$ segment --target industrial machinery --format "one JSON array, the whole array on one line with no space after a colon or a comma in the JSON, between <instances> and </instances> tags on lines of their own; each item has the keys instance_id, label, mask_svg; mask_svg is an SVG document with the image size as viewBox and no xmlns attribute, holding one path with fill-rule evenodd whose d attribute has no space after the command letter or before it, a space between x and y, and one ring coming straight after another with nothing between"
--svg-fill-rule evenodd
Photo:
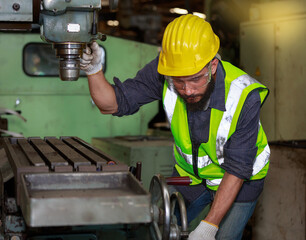
<instances>
[{"instance_id":1,"label":"industrial machinery","mask_svg":"<svg viewBox=\"0 0 306 240\"><path fill-rule=\"evenodd\" d=\"M92 137L108 137L118 135L131 135L146 134L147 124L157 111L157 102L153 102L145 106L137 113L131 116L123 118L117 118L107 115L102 116L92 100L88 88L88 84L85 78L85 73L81 71L79 80L71 82L67 81L58 81L58 61L53 44L59 44L56 39L61 37L63 28L56 27L55 21L57 18L60 25L65 21L71 23L67 17L69 12L77 18L79 14L87 14L89 20L93 10L89 8L73 8L78 3L84 4L93 1L69 1L49 1L47 3L58 2L67 7L65 11L57 12L57 15L52 16L55 26L42 26L38 24L48 21L51 16L46 14L43 3L48 1L38 1L27 0L19 1L8 0L0 2L0 49L1 53L0 62L0 108L13 110L25 118L26 122L11 114L0 114L2 118L7 118L7 124L0 128L12 133L21 134L26 137L33 136L77 136L90 143ZM111 83L114 76L123 80L134 76L140 68L157 56L159 47L115 37L109 36L107 41L102 42L98 40L99 45L104 49L106 54L102 60L105 76ZM65 68L64 72L68 74L70 79L77 75L78 69ZM106 9L108 1L110 6L116 7L117 1L103 0L101 6ZM73 35L73 41L77 41L77 33L65 33L67 38L64 43L70 41L68 37ZM54 37L51 42L43 42L40 37L47 38ZM84 36L80 36L79 39L84 38L90 39L89 35L90 27ZM18 2L19 8L13 4ZM125 124L129 124L129 128L125 128ZM102 35L98 33L97 37Z\"/></svg>"},{"instance_id":2,"label":"industrial machinery","mask_svg":"<svg viewBox=\"0 0 306 240\"><path fill-rule=\"evenodd\" d=\"M135 235L132 239L142 239L171 240L188 238L186 211L183 199L178 193L172 193L168 190L165 177L158 175L153 177L149 191L145 190L139 180L129 171L130 167L111 157L77 137L16 137L2 137L0 145L0 239L19 240L61 239L65 240L78 239L108 239L105 228L115 228L119 227L129 233L134 233L133 229L142 230L140 238ZM0 2L0 31L26 31L39 27L41 39L52 45L59 60L59 74L61 79L65 81L77 80L79 76L79 59L86 45L97 39L105 41L105 36L98 32L98 12L102 6L102 0L22 0L16 1L10 0ZM180 211L182 226L178 226L176 222L175 209ZM110 239L131 239L126 237L112 235ZM115 8L118 1L109 1L109 7Z\"/></svg>"},{"instance_id":3,"label":"industrial machinery","mask_svg":"<svg viewBox=\"0 0 306 240\"><path fill-rule=\"evenodd\" d=\"M133 174L128 171L128 166L116 160L77 137L47 137L43 139L36 137L26 138L6 137L1 139L0 162L1 224L0 239L98 239L98 226L123 224L130 225L142 225L149 233L147 238L138 238L141 239L174 240L188 238L186 211L184 200L177 192L170 194L164 177L156 174L152 179L149 193L145 190ZM180 212L182 223L180 228L177 224L174 213L176 205Z\"/></svg>"},{"instance_id":4,"label":"industrial machinery","mask_svg":"<svg viewBox=\"0 0 306 240\"><path fill-rule=\"evenodd\" d=\"M135 135L146 134L148 123L158 111L158 102L153 102L141 108L139 112L133 115L122 118L118 118L108 115L102 115L91 99L86 79L80 71L80 77L78 81L59 81L58 72L58 62L51 44L42 43L39 33L26 32L24 33L0 32L0 86L0 109L1 119L7 119L7 124L0 127L10 132L21 134L26 137L35 136L43 137L48 136L76 136L90 143L93 137L109 137L119 135ZM155 46L114 37L108 36L105 42L98 41L99 45L105 49L105 76L111 83L114 75L122 80L134 76L138 70L157 55L159 49ZM8 114L6 109L18 112L27 122L11 112ZM34 66L33 56L39 55L39 64ZM51 49L52 51L45 51Z\"/></svg>"},{"instance_id":5,"label":"industrial machinery","mask_svg":"<svg viewBox=\"0 0 306 240\"><path fill-rule=\"evenodd\" d=\"M97 15L102 6L101 0L77 0L73 1L69 0L24 0L20 1L10 0L0 2L0 30L31 30L35 25L39 25L41 37L45 42L52 43L59 61L59 68L60 78L65 81L70 81L77 80L79 76L79 59L86 45L96 39L104 40L105 36L98 32L98 19ZM110 1L111 7L114 8L118 1Z\"/></svg>"}]
</instances>

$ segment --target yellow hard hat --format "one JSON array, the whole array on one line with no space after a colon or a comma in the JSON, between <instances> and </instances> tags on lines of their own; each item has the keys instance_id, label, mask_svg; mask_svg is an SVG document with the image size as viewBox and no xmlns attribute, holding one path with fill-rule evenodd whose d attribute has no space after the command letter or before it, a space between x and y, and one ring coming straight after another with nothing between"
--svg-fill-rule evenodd
<instances>
[{"instance_id":1,"label":"yellow hard hat","mask_svg":"<svg viewBox=\"0 0 306 240\"><path fill-rule=\"evenodd\" d=\"M177 18L168 24L165 31L162 42L162 50L159 57L158 72L163 75L172 76L187 76L195 74L201 70L210 61L215 57L219 49L220 43L219 39L212 29L210 24L203 19L195 15L187 14Z\"/></svg>"}]
</instances>

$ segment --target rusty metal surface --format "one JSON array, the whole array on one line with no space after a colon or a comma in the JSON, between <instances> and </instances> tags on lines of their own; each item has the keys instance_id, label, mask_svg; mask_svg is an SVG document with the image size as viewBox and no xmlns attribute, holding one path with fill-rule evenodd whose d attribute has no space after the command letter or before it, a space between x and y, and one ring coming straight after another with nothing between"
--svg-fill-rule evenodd
<instances>
[{"instance_id":1,"label":"rusty metal surface","mask_svg":"<svg viewBox=\"0 0 306 240\"><path fill-rule=\"evenodd\" d=\"M68 164L68 162L60 155L58 151L57 151L51 146L46 142L39 138L37 139L30 138L29 141L29 142L33 147L42 157L47 163L50 167L52 169L56 166L67 166Z\"/></svg>"},{"instance_id":2,"label":"rusty metal surface","mask_svg":"<svg viewBox=\"0 0 306 240\"><path fill-rule=\"evenodd\" d=\"M104 156L102 157L99 153L95 152L92 150L97 151L92 148L91 150L90 150L81 143L83 142L72 140L74 139L68 138L62 138L63 142L67 144L69 146L74 149L79 153L83 155L86 155L88 159L92 162L94 162L97 166L102 167L100 166L106 165L107 162L105 160L107 159L112 160L108 157Z\"/></svg>"},{"instance_id":3,"label":"rusty metal surface","mask_svg":"<svg viewBox=\"0 0 306 240\"><path fill-rule=\"evenodd\" d=\"M127 171L127 166L116 160L82 140L76 137L63 137L59 138L51 137L46 137L42 139L38 137L31 137L29 138L3 138L3 144L9 157L11 164L13 164L16 169L25 168L40 169L37 167L43 167L47 166L49 171L55 171L55 168L61 166L71 166L74 171L79 171L80 166L90 166L95 167L97 171L105 171L108 164L111 168L115 168L116 170ZM87 167L86 169L93 169Z\"/></svg>"},{"instance_id":4,"label":"rusty metal surface","mask_svg":"<svg viewBox=\"0 0 306 240\"><path fill-rule=\"evenodd\" d=\"M15 190L16 194L17 204L19 204L19 194L20 178L22 173L46 172L49 172L49 168L46 166L34 166L25 154L17 143L18 138L2 138L2 143L5 149L7 157L14 174L15 184Z\"/></svg>"},{"instance_id":5,"label":"rusty metal surface","mask_svg":"<svg viewBox=\"0 0 306 240\"><path fill-rule=\"evenodd\" d=\"M26 174L22 176L21 199L20 206L27 225L34 227L55 226L91 225L100 224L142 223L151 223L150 202L150 194L144 190L141 185L131 173L127 172L120 172L114 173L104 172L88 173L78 172L76 173L52 173Z\"/></svg>"},{"instance_id":6,"label":"rusty metal surface","mask_svg":"<svg viewBox=\"0 0 306 240\"><path fill-rule=\"evenodd\" d=\"M96 156L94 160L93 158L93 162L98 166L101 166L101 169L104 171L110 172L119 171L126 171L128 170L128 166L125 164L115 159L106 153L101 151L101 150L93 146L88 144L88 143L77 137L73 137L74 141L78 142L81 145L88 149L89 148ZM103 161L101 161L101 158L107 161L107 164L103 164ZM65 141L66 137L61 137L62 140ZM102 157L100 158L96 157L98 156ZM81 149L80 147L77 149Z\"/></svg>"},{"instance_id":7,"label":"rusty metal surface","mask_svg":"<svg viewBox=\"0 0 306 240\"><path fill-rule=\"evenodd\" d=\"M4 149L0 149L0 180L4 183L10 179L14 177L14 176L13 172L9 163ZM1 189L1 185L0 187Z\"/></svg>"},{"instance_id":8,"label":"rusty metal surface","mask_svg":"<svg viewBox=\"0 0 306 240\"><path fill-rule=\"evenodd\" d=\"M47 144L57 152L59 152L62 157L63 157L63 162L64 160L68 166L68 163L72 165L75 170L76 168L77 170L78 166L85 165L91 165L91 162L81 155L74 149L67 145L62 141L60 139L54 138L46 138L46 144Z\"/></svg>"},{"instance_id":9,"label":"rusty metal surface","mask_svg":"<svg viewBox=\"0 0 306 240\"><path fill-rule=\"evenodd\" d=\"M12 138L6 137L2 139L2 144L5 148L6 154L14 174L16 196L18 206L20 203L20 194L21 174L30 173L43 173L66 172L107 172L128 171L128 166L106 155L101 151L96 149L81 139L76 137L63 137L59 138L51 137L46 137L42 139L38 137L20 138Z\"/></svg>"},{"instance_id":10,"label":"rusty metal surface","mask_svg":"<svg viewBox=\"0 0 306 240\"><path fill-rule=\"evenodd\" d=\"M31 163L32 165L37 166L46 166L45 162L42 159L39 155L37 151L30 145L26 139L18 139L17 142L21 149L27 157Z\"/></svg>"}]
</instances>

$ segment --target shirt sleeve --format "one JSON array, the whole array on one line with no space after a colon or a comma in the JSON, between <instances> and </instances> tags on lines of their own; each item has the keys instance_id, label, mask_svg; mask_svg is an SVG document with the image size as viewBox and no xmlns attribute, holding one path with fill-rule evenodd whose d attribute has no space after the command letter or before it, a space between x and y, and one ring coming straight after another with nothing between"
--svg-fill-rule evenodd
<instances>
[{"instance_id":1,"label":"shirt sleeve","mask_svg":"<svg viewBox=\"0 0 306 240\"><path fill-rule=\"evenodd\" d=\"M162 100L162 93L164 77L158 73L157 69L158 63L158 57L157 57L140 70L138 72L134 78L127 79L122 83L118 78L114 78L114 88L118 105L118 112L112 115L116 116L120 116L129 115L136 113L143 104L149 103L155 100Z\"/></svg>"},{"instance_id":2,"label":"shirt sleeve","mask_svg":"<svg viewBox=\"0 0 306 240\"><path fill-rule=\"evenodd\" d=\"M253 163L256 156L257 150L256 145L259 127L259 121L261 102L259 93L256 89L255 91L251 92L247 98L243 107L237 126L236 130L233 134L228 140L224 146L224 162L221 166L225 171L238 177L242 179L248 180L252 175L253 167Z\"/></svg>"}]
</instances>

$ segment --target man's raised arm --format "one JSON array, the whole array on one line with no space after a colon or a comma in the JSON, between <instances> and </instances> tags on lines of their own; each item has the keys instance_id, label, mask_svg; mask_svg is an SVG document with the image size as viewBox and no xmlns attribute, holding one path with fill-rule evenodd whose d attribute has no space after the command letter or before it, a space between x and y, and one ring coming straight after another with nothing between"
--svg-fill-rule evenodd
<instances>
[{"instance_id":1,"label":"man's raised arm","mask_svg":"<svg viewBox=\"0 0 306 240\"><path fill-rule=\"evenodd\" d=\"M102 51L97 42L93 42L90 46L86 46L86 49L80 61L80 68L87 74L90 93L92 98L96 105L99 109L101 113L106 114L112 114L117 112L118 106L114 89L111 85L106 79L103 73L102 68L102 58L101 60Z\"/></svg>"}]
</instances>

